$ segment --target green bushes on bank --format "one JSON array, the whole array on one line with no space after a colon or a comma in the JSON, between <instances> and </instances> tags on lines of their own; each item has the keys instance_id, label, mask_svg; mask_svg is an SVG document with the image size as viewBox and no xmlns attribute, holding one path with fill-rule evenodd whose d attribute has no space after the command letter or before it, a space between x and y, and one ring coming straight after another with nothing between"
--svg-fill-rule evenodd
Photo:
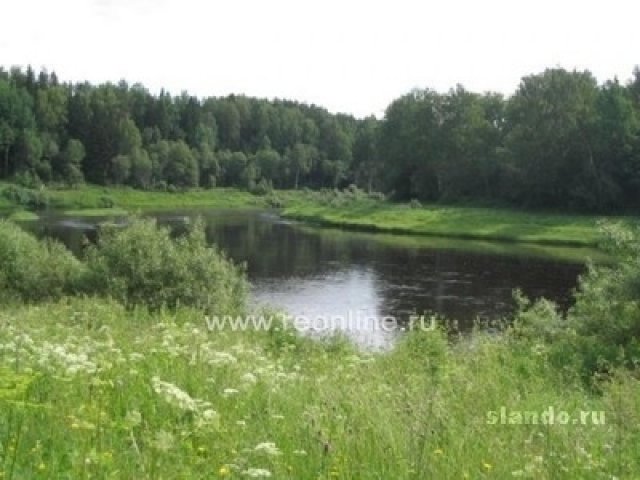
<instances>
[{"instance_id":1,"label":"green bushes on bank","mask_svg":"<svg viewBox=\"0 0 640 480\"><path fill-rule=\"evenodd\" d=\"M50 204L51 200L47 192L41 189L35 189L24 187L17 185L8 185L1 190L1 195L3 197L14 205L32 210L42 210L47 208Z\"/></svg>"},{"instance_id":2,"label":"green bushes on bank","mask_svg":"<svg viewBox=\"0 0 640 480\"><path fill-rule=\"evenodd\" d=\"M111 297L128 306L143 305L155 310L162 307L175 308L181 305L221 312L239 312L245 305L246 281L242 271L216 249L207 245L202 222L196 222L185 236L174 239L167 228L159 228L153 220L134 219L124 228L113 226L104 226L98 245L90 248L84 261L78 260L61 244L48 240L39 240L8 221L0 222L0 295L28 302L56 299L66 295L81 295L85 294Z\"/></svg>"},{"instance_id":3,"label":"green bushes on bank","mask_svg":"<svg viewBox=\"0 0 640 480\"><path fill-rule=\"evenodd\" d=\"M145 304L155 310L163 306L174 308L181 305L210 310L237 311L244 307L246 284L241 270L235 266L215 248L207 245L203 223L197 221L185 236L173 239L168 228L157 226L155 220L143 220L137 219L124 229L115 225L103 227L97 246L90 249L87 258L88 271L87 278L87 287L90 293L106 294L126 304Z\"/></svg>"},{"instance_id":4,"label":"green bushes on bank","mask_svg":"<svg viewBox=\"0 0 640 480\"><path fill-rule=\"evenodd\" d=\"M539 340L547 343L550 350L550 357L557 367L578 372L589 381L593 375L607 373L619 367L636 368L640 365L640 230L626 227L619 224L605 224L601 229L605 237L604 246L617 260L616 264L589 266L587 273L580 278L575 297L575 303L566 316L562 316L553 304L544 299L532 304L523 299L515 319L513 332L517 335Z\"/></svg>"},{"instance_id":5,"label":"green bushes on bank","mask_svg":"<svg viewBox=\"0 0 640 480\"><path fill-rule=\"evenodd\" d=\"M76 288L84 271L84 267L63 245L51 240L40 241L24 231L9 221L0 221L0 295L4 297L15 297L28 301L54 299L66 294L72 293Z\"/></svg>"}]
</instances>

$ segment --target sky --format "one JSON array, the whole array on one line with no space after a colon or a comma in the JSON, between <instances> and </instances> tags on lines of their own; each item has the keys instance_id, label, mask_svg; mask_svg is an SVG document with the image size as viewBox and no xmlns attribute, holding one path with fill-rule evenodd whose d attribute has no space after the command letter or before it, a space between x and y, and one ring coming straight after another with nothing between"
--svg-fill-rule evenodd
<instances>
[{"instance_id":1,"label":"sky","mask_svg":"<svg viewBox=\"0 0 640 480\"><path fill-rule=\"evenodd\" d=\"M363 117L371 114L382 117L389 102L415 88L431 88L443 92L459 83L476 92L495 91L510 95L515 91L522 76L540 72L549 67L589 70L601 81L617 76L622 82L629 79L635 65L640 64L638 25L640 6L639 0L539 0L535 2L516 0L393 0L389 1L313 0L3 0L0 34L0 66L22 65L56 72L61 80L98 83L123 79L144 84L154 94L164 88L176 95L185 90L200 97L242 94L258 97L292 99Z\"/></svg>"}]
</instances>

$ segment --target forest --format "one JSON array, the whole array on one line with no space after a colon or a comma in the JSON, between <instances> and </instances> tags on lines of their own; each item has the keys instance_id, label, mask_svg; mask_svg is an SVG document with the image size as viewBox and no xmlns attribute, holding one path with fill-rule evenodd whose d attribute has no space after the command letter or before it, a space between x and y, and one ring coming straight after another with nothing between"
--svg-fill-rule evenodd
<instances>
[{"instance_id":1,"label":"forest","mask_svg":"<svg viewBox=\"0 0 640 480\"><path fill-rule=\"evenodd\" d=\"M601 84L589 71L569 71L558 68L523 77L513 95L471 92L459 85L445 93L419 88L391 102L381 120L371 116L362 120L346 114L334 114L321 107L280 99L268 100L236 95L200 99L185 92L176 97L163 90L157 96L141 85L124 82L100 84L61 82L55 73L16 68L0 71L0 178L33 188L45 184L75 187L85 182L100 185L127 185L140 190L180 191L191 188L236 187L263 194L275 189L334 189L355 185L370 192L382 192L391 199L451 203L503 204L518 207L594 212L634 212L640 208L640 71L636 66L630 81L608 80Z\"/></svg>"}]
</instances>

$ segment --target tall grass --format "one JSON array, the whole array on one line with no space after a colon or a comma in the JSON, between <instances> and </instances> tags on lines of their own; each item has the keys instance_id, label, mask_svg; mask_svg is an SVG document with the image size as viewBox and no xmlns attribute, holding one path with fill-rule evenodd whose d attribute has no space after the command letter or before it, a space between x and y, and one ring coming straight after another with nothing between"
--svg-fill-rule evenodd
<instances>
[{"instance_id":1,"label":"tall grass","mask_svg":"<svg viewBox=\"0 0 640 480\"><path fill-rule=\"evenodd\" d=\"M0 327L0 366L5 381L0 388L0 471L4 478L244 478L270 474L273 478L412 479L437 478L632 478L640 469L637 445L640 440L640 382L624 372L603 386L601 395L595 395L577 378L573 379L552 366L541 345L476 333L472 341L451 347L441 332L414 333L390 353L376 354L354 351L342 342L323 344L293 337L274 343L270 332L208 332L200 312L183 308L173 313L123 309L118 303L88 299L4 310ZM577 415L579 411L605 412L605 424L534 425L489 423L490 413L498 410L546 412L550 407Z\"/></svg>"}]
</instances>

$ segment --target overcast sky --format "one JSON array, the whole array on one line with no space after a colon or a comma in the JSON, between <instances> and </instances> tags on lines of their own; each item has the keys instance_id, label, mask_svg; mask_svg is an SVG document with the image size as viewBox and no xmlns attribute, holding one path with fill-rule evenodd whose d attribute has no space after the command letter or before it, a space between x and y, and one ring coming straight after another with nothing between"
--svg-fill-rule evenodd
<instances>
[{"instance_id":1,"label":"overcast sky","mask_svg":"<svg viewBox=\"0 0 640 480\"><path fill-rule=\"evenodd\" d=\"M30 65L55 70L62 80L118 81L141 82L155 93L163 86L176 95L185 90L199 96L219 96L236 93L268 98L279 97L319 104L334 112L381 116L390 101L416 87L430 87L444 92L458 82L472 90L514 93L521 76L554 66L591 70L600 81L617 76L625 82L640 59L639 36L640 1L636 0L579 1L567 0L490 0L386 1L224 0L2 0L0 34L0 65Z\"/></svg>"}]
</instances>

